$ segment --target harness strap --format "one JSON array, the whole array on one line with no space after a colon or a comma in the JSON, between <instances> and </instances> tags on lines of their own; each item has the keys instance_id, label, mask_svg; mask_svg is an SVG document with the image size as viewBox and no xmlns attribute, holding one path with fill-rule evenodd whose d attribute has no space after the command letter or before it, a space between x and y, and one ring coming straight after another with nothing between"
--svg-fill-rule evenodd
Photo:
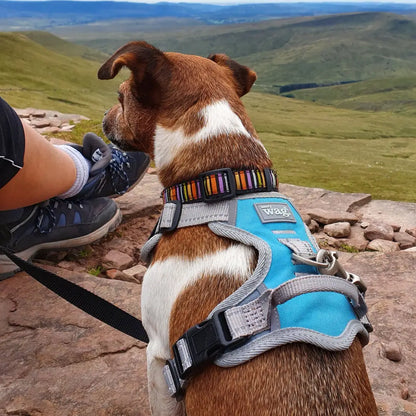
<instances>
[{"instance_id":1,"label":"harness strap","mask_svg":"<svg viewBox=\"0 0 416 416\"><path fill-rule=\"evenodd\" d=\"M229 215L229 201L222 201L210 204L202 202L191 204L182 204L178 201L174 201L165 203L156 232L164 233L179 228L203 224L214 221L228 221Z\"/></svg>"},{"instance_id":2,"label":"harness strap","mask_svg":"<svg viewBox=\"0 0 416 416\"><path fill-rule=\"evenodd\" d=\"M173 346L174 358L167 361L164 371L165 379L172 395L180 399L183 395L186 382L203 364L213 361L227 350L232 350L245 343L248 338L271 328L271 314L275 307L303 294L317 292L334 292L342 294L349 298L355 311L360 319L366 314L367 310L364 299L357 286L339 277L327 275L307 275L290 280L273 289L266 290L256 299L245 304L217 312L208 319L189 329ZM287 329L276 329L274 335L276 337L287 332Z\"/></svg>"},{"instance_id":3,"label":"harness strap","mask_svg":"<svg viewBox=\"0 0 416 416\"><path fill-rule=\"evenodd\" d=\"M225 315L229 329L233 339L262 332L270 327L270 315L273 308L303 294L315 292L334 292L342 294L349 298L356 313L359 320L367 313L367 309L364 299L356 285L336 276L322 275L308 275L295 278L282 284L278 287L272 290L266 290L260 297L249 303L231 308L225 311Z\"/></svg>"},{"instance_id":4,"label":"harness strap","mask_svg":"<svg viewBox=\"0 0 416 416\"><path fill-rule=\"evenodd\" d=\"M141 253L141 259L146 263L150 263L153 250L160 240L164 233L173 231L179 228L218 222L234 222L236 203L235 199L224 200L213 202L195 202L191 204L183 203L179 201L172 201L165 203L158 222L151 236L142 248ZM258 197L266 196L269 197L278 197L283 195L277 192L269 192L265 193L256 193ZM240 198L251 197L248 195Z\"/></svg>"}]
</instances>

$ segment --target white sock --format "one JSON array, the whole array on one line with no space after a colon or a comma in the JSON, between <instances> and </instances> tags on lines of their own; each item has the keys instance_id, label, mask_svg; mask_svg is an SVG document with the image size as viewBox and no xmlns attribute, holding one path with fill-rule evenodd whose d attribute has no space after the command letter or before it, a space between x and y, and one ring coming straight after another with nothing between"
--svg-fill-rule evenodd
<instances>
[{"instance_id":1,"label":"white sock","mask_svg":"<svg viewBox=\"0 0 416 416\"><path fill-rule=\"evenodd\" d=\"M70 156L74 162L76 169L76 178L74 183L71 188L62 194L58 195L58 197L63 199L72 197L78 194L88 181L90 171L92 163L83 156L81 152L72 147L68 145L55 145L60 149Z\"/></svg>"}]
</instances>

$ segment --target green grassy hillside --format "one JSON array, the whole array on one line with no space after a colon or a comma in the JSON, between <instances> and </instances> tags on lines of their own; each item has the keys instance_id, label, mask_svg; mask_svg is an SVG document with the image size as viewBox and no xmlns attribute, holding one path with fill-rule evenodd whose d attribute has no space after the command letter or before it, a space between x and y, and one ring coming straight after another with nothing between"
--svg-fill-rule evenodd
<instances>
[{"instance_id":1,"label":"green grassy hillside","mask_svg":"<svg viewBox=\"0 0 416 416\"><path fill-rule=\"evenodd\" d=\"M64 112L80 113L90 117L99 117L112 102L116 96L118 81L100 82L97 78L97 71L101 64L97 61L86 60L75 54L68 56L55 52L58 48L50 46L47 48L33 41L23 34L15 33L0 33L0 85L0 95L9 102L16 107L34 107L52 109ZM65 48L67 53L70 48Z\"/></svg>"},{"instance_id":2,"label":"green grassy hillside","mask_svg":"<svg viewBox=\"0 0 416 416\"><path fill-rule=\"evenodd\" d=\"M260 93L250 93L244 100L250 115L262 140L271 156L282 182L314 187L320 187L345 192L366 192L372 194L374 198L412 201L416 201L416 122L416 118L410 115L385 112L372 113L342 109Z\"/></svg>"},{"instance_id":3,"label":"green grassy hillside","mask_svg":"<svg viewBox=\"0 0 416 416\"><path fill-rule=\"evenodd\" d=\"M369 192L376 198L416 201L416 120L414 110L401 112L385 111L372 112L338 108L321 104L254 92L243 99L262 140L269 151L282 182L349 192ZM21 33L0 33L0 60L3 64L0 68L0 94L15 107L34 107L82 114L93 118L92 122L79 124L74 132L65 137L76 142L87 131L93 129L99 134L102 112L116 102L116 92L123 75L112 81L98 81L95 75L101 63L80 58L68 44L63 52L72 55L59 54L56 45L48 48L37 43ZM381 102L383 93L380 88L378 93ZM347 87L358 88L359 84L352 84ZM43 37L43 44L48 46ZM47 38L51 43L53 38Z\"/></svg>"},{"instance_id":4,"label":"green grassy hillside","mask_svg":"<svg viewBox=\"0 0 416 416\"><path fill-rule=\"evenodd\" d=\"M24 31L20 33L40 45L57 53L70 57L82 58L100 62L106 59L107 55L105 53L80 45L70 42L64 40L48 32L42 31Z\"/></svg>"}]
</instances>

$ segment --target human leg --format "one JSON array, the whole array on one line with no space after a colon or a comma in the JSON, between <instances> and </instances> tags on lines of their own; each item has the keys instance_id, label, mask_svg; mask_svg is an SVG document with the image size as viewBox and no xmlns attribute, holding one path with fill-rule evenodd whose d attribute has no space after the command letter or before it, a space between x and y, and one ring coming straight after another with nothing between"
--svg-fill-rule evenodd
<instances>
[{"instance_id":1,"label":"human leg","mask_svg":"<svg viewBox=\"0 0 416 416\"><path fill-rule=\"evenodd\" d=\"M25 146L23 167L15 174L15 176L0 189L0 210L8 210L28 206L43 201L67 191L71 187L75 180L76 176L76 167L71 157L52 144L31 127L23 123L24 134L25 138Z\"/></svg>"},{"instance_id":2,"label":"human leg","mask_svg":"<svg viewBox=\"0 0 416 416\"><path fill-rule=\"evenodd\" d=\"M84 138L83 146L74 145L54 146L34 129L21 121L17 114L5 101L0 98L0 211L13 209L31 205L48 199L57 196L61 198L90 198L120 195L138 183L148 167L150 161L149 156L141 152L123 152L111 146L106 145L102 139L92 133L87 133Z\"/></svg>"}]
</instances>

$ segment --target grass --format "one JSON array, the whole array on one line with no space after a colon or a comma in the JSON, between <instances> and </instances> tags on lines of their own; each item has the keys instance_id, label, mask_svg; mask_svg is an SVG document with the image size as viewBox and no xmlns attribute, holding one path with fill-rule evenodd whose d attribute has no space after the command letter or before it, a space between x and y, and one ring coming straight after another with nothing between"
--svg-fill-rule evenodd
<instances>
[{"instance_id":1,"label":"grass","mask_svg":"<svg viewBox=\"0 0 416 416\"><path fill-rule=\"evenodd\" d=\"M33 41L23 34L15 33L0 33L0 63L0 95L12 105L18 108L34 107L38 108L53 109L61 112L82 114L88 117L99 118L114 101L120 80L101 81L97 79L97 72L101 63L74 56L70 57L56 52Z\"/></svg>"},{"instance_id":2,"label":"grass","mask_svg":"<svg viewBox=\"0 0 416 416\"><path fill-rule=\"evenodd\" d=\"M363 192L372 194L373 198L409 201L416 201L416 121L414 117L391 113L371 113L340 109L265 94L251 93L244 100L261 139L268 150L282 182L311 187L320 187L342 192Z\"/></svg>"},{"instance_id":3,"label":"grass","mask_svg":"<svg viewBox=\"0 0 416 416\"><path fill-rule=\"evenodd\" d=\"M90 268L87 271L87 273L92 275L94 276L98 276L102 273L103 269L102 266L98 265L98 266Z\"/></svg>"},{"instance_id":4,"label":"grass","mask_svg":"<svg viewBox=\"0 0 416 416\"><path fill-rule=\"evenodd\" d=\"M82 144L82 140L85 133L92 132L103 138L107 140L103 135L102 124L101 120L94 119L92 120L83 120L75 125L71 132L60 132L53 134L53 137L60 138L60 139L75 143Z\"/></svg>"},{"instance_id":5,"label":"grass","mask_svg":"<svg viewBox=\"0 0 416 416\"><path fill-rule=\"evenodd\" d=\"M416 116L416 76L410 77L396 77L384 79L377 79L364 81L352 84L292 91L290 93L296 98L335 106L341 108L345 108L366 111L379 111L392 112Z\"/></svg>"},{"instance_id":6,"label":"grass","mask_svg":"<svg viewBox=\"0 0 416 416\"><path fill-rule=\"evenodd\" d=\"M248 94L244 101L260 137L268 150L282 182L305 186L319 187L344 192L364 192L372 194L373 198L416 202L416 128L415 106L412 101L407 108L385 106L393 93L410 94L416 84L415 77L400 77L401 81L389 79L382 82L371 81L338 87L359 88L348 93L343 92L328 98L327 105L256 92ZM128 71L111 81L98 81L96 75L100 63L76 56L75 50L66 45L64 52L71 56L60 54L50 45L55 39L42 37L42 44L49 44L48 48L19 33L0 33L0 62L0 94L12 105L20 108L31 107L85 115L92 119L78 124L72 133L61 133L63 139L80 143L85 132L92 131L102 136L101 121L103 112L116 102L119 83L128 76ZM372 96L372 92L378 97L372 101L385 104L379 111L357 109L335 108L336 100L350 100L356 97Z\"/></svg>"},{"instance_id":7,"label":"grass","mask_svg":"<svg viewBox=\"0 0 416 416\"><path fill-rule=\"evenodd\" d=\"M343 192L362 192L372 194L373 198L408 201L416 201L416 120L410 116L391 113L372 113L340 109L261 93L250 93L243 100L255 126L273 161L281 182L311 187L318 187ZM80 143L85 132L90 131L102 136L100 120L83 121L74 128L73 132L60 134L61 138Z\"/></svg>"}]
</instances>

